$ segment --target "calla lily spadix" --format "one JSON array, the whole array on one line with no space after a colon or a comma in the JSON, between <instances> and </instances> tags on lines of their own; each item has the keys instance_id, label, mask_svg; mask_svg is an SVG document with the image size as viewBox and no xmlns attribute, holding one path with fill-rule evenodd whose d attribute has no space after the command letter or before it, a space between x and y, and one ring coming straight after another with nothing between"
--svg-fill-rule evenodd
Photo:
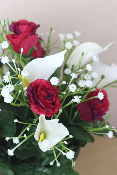
<instances>
[{"instance_id":1,"label":"calla lily spadix","mask_svg":"<svg viewBox=\"0 0 117 175\"><path fill-rule=\"evenodd\" d=\"M57 68L61 66L64 60L64 55L66 52L67 51L62 51L62 52L52 55L44 57L45 58L38 58L34 60L33 60L26 65L23 69L23 71L27 71L29 74L26 78L28 79L29 83L30 83L37 79L43 79L47 80L55 71Z\"/></svg>"},{"instance_id":2,"label":"calla lily spadix","mask_svg":"<svg viewBox=\"0 0 117 175\"><path fill-rule=\"evenodd\" d=\"M62 123L58 123L59 119L46 120L45 117L45 115L41 114L39 118L39 122L34 136L35 140L38 141L38 144L41 150L44 152L48 150L50 150L50 148L51 148L63 139L68 135L69 135L69 131L67 129Z\"/></svg>"},{"instance_id":3,"label":"calla lily spadix","mask_svg":"<svg viewBox=\"0 0 117 175\"><path fill-rule=\"evenodd\" d=\"M85 43L84 43L78 46L72 53L70 57L67 62L69 68L73 67L72 66L72 65L77 66L77 65L79 62L79 61L81 58L82 53L84 52L83 59L81 65L81 66L85 64L89 61L90 61L91 58L95 55L97 55L104 51L106 51L108 48L112 43L111 43L105 47L103 48L97 44L93 42L87 42Z\"/></svg>"},{"instance_id":4,"label":"calla lily spadix","mask_svg":"<svg viewBox=\"0 0 117 175\"><path fill-rule=\"evenodd\" d=\"M99 61L100 62L98 62L93 65L93 70L91 71L98 73L98 78L94 79L93 82L94 87L101 78L101 75L104 75L105 77L98 85L97 87L100 88L104 87L104 86L117 80L117 68L116 64L115 66L110 66L103 63Z\"/></svg>"}]
</instances>

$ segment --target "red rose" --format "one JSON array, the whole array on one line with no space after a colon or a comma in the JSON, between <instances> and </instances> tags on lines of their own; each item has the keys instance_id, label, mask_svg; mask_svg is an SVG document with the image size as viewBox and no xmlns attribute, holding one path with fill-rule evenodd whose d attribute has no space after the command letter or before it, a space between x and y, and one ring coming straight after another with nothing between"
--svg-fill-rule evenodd
<instances>
[{"instance_id":1,"label":"red rose","mask_svg":"<svg viewBox=\"0 0 117 175\"><path fill-rule=\"evenodd\" d=\"M11 44L15 52L20 53L21 53L21 48L23 48L23 54L26 55L27 55L29 51L33 46L37 47L37 51L35 48L32 54L33 57L37 58L42 57L41 45L40 44L37 40L38 40L38 36L36 33L35 35L36 31L36 29L41 25L36 25L36 24L32 22L28 22L27 20L20 20L17 22L12 22L10 26L9 27L10 31L11 31L15 34L11 34L6 36L9 41Z\"/></svg>"},{"instance_id":2,"label":"red rose","mask_svg":"<svg viewBox=\"0 0 117 175\"><path fill-rule=\"evenodd\" d=\"M98 89L97 90L92 92L88 95L86 99L93 97L98 95L99 92L101 92L104 94L104 98L101 100L98 99L100 98L95 98L79 104L78 103L77 108L80 114L80 117L82 120L94 122L94 120L98 120L101 121L103 116L105 115L108 110L110 104L108 100L108 96L106 91L105 90L101 90L101 91Z\"/></svg>"},{"instance_id":3,"label":"red rose","mask_svg":"<svg viewBox=\"0 0 117 175\"><path fill-rule=\"evenodd\" d=\"M58 91L57 87L53 87L50 82L43 79L38 79L36 80L32 83L30 83L28 88L27 89L27 96L29 99L29 104L33 112L39 115L42 114L43 114L49 117L55 115L53 114L57 113L61 106L60 100L58 95L59 93L59 89Z\"/></svg>"}]
</instances>

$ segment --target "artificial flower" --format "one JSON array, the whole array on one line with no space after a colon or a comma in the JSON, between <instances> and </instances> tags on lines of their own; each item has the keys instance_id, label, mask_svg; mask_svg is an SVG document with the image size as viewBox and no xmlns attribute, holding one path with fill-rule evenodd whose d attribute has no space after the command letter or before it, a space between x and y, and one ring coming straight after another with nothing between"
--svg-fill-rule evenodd
<instances>
[{"instance_id":1,"label":"artificial flower","mask_svg":"<svg viewBox=\"0 0 117 175\"><path fill-rule=\"evenodd\" d=\"M80 114L80 118L85 121L89 121L93 122L96 120L97 120L101 121L103 116L105 115L108 110L110 104L108 100L108 96L106 91L104 90L99 91L99 89L96 89L96 91L91 92L87 97L86 99L96 96L98 96L99 92L102 92L104 96L105 97L101 100L98 98L94 98L90 100L84 102L77 105L77 108Z\"/></svg>"},{"instance_id":2,"label":"artificial flower","mask_svg":"<svg viewBox=\"0 0 117 175\"><path fill-rule=\"evenodd\" d=\"M99 61L99 62L94 65L93 66L93 72L94 70L97 74L98 72L98 76L97 78L93 80L93 84L96 85L99 80L100 80L102 75L106 76L105 77L98 85L97 87L100 88L104 87L104 86L117 80L117 68L116 64L115 66L110 66L103 63Z\"/></svg>"},{"instance_id":3,"label":"artificial flower","mask_svg":"<svg viewBox=\"0 0 117 175\"><path fill-rule=\"evenodd\" d=\"M50 149L59 142L63 139L68 135L69 135L69 131L67 129L62 123L58 123L59 119L46 120L44 115L42 113L39 118L39 123L36 130L34 137L37 142L38 140L38 144L41 150L44 152Z\"/></svg>"},{"instance_id":4,"label":"artificial flower","mask_svg":"<svg viewBox=\"0 0 117 175\"><path fill-rule=\"evenodd\" d=\"M97 55L102 52L107 50L108 48L112 43L111 43L104 48L103 48L97 44L92 42L88 42L84 43L78 46L72 53L70 57L67 62L69 68L72 68L72 65L77 66L77 63L78 65L80 58L81 60L82 53L84 52L83 58L81 64L81 66L85 64L89 61L90 61L91 58L95 55Z\"/></svg>"},{"instance_id":5,"label":"artificial flower","mask_svg":"<svg viewBox=\"0 0 117 175\"><path fill-rule=\"evenodd\" d=\"M60 100L58 95L59 93L59 89L58 91L57 87L53 87L51 83L50 82L43 79L38 79L29 84L29 87L27 89L27 96L29 99L29 104L33 112L39 115L42 114L43 114L49 117L55 115L53 114L57 113L61 106Z\"/></svg>"},{"instance_id":6,"label":"artificial flower","mask_svg":"<svg viewBox=\"0 0 117 175\"><path fill-rule=\"evenodd\" d=\"M37 51L35 48L32 54L33 57L37 58L42 56L43 54L41 49L41 45L39 41L37 41L38 39L38 35L36 33L37 28L41 25L38 24L37 26L36 24L32 22L28 22L27 20L20 20L16 22L12 22L9 27L10 31L11 31L14 33L6 36L9 41L11 44L15 52L20 53L21 53L21 47L22 49L23 47L23 51L22 53L25 55L27 55L30 49L35 46L36 48L37 46Z\"/></svg>"}]
</instances>

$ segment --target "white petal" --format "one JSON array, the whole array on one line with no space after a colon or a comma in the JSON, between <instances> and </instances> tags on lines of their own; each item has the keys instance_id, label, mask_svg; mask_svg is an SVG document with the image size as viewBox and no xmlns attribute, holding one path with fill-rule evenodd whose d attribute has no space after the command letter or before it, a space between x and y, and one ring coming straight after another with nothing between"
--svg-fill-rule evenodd
<instances>
[{"instance_id":1,"label":"white petal","mask_svg":"<svg viewBox=\"0 0 117 175\"><path fill-rule=\"evenodd\" d=\"M33 60L26 65L23 70L24 71L30 72L28 73L30 74L26 77L29 81L29 83L30 83L37 79L43 79L47 80L54 72L57 68L61 66L64 60L64 55L66 51L64 51L53 55L47 56L43 58L38 58L34 60Z\"/></svg>"},{"instance_id":2,"label":"white petal","mask_svg":"<svg viewBox=\"0 0 117 175\"><path fill-rule=\"evenodd\" d=\"M73 64L74 65L76 66L79 62L79 61L81 58L81 54L84 52L83 60L81 64L82 65L87 63L87 61L88 61L93 57L91 56L97 55L102 52L107 50L108 48L112 43L111 43L104 48L103 48L97 44L92 42L88 42L84 43L78 46L73 52L67 62L67 63L70 69L71 68Z\"/></svg>"},{"instance_id":3,"label":"white petal","mask_svg":"<svg viewBox=\"0 0 117 175\"><path fill-rule=\"evenodd\" d=\"M93 66L93 71L97 72L98 74L98 78L97 78L93 80L93 84L96 85L99 80L101 79L101 75L104 75L105 77L98 85L98 86L96 87L101 88L106 85L116 80L117 80L117 66L112 67L112 66L107 65L99 61L100 62L98 62L94 65Z\"/></svg>"}]
</instances>

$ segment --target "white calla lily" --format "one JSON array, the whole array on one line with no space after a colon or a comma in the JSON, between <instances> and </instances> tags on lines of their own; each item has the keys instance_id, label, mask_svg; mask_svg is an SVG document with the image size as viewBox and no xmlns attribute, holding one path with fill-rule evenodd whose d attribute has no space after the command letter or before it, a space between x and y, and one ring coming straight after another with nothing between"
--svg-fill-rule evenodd
<instances>
[{"instance_id":1,"label":"white calla lily","mask_svg":"<svg viewBox=\"0 0 117 175\"><path fill-rule=\"evenodd\" d=\"M85 64L89 61L90 61L91 58L95 55L97 55L104 51L106 51L108 48L112 43L111 43L104 48L103 48L97 44L92 42L87 42L85 43L84 43L78 46L72 53L70 57L67 62L69 68L73 67L72 66L72 65L77 66L77 65L79 62L79 61L81 58L82 53L84 52L83 59L81 65L81 66Z\"/></svg>"},{"instance_id":2,"label":"white calla lily","mask_svg":"<svg viewBox=\"0 0 117 175\"><path fill-rule=\"evenodd\" d=\"M104 86L117 80L117 66L110 66L103 63L99 61L100 62L98 62L93 65L93 70L91 70L97 73L98 73L98 78L94 79L93 82L94 87L101 78L101 75L104 75L105 77L98 85L97 87L100 88L104 87Z\"/></svg>"},{"instance_id":3,"label":"white calla lily","mask_svg":"<svg viewBox=\"0 0 117 175\"><path fill-rule=\"evenodd\" d=\"M29 74L26 78L28 79L29 83L30 83L37 79L43 79L47 80L55 71L57 68L61 66L64 60L64 55L66 51L62 51L62 52L52 55L44 57L45 58L38 58L34 60L33 60L26 65L23 69L23 71L27 71Z\"/></svg>"},{"instance_id":4,"label":"white calla lily","mask_svg":"<svg viewBox=\"0 0 117 175\"><path fill-rule=\"evenodd\" d=\"M50 148L51 148L59 142L68 135L69 135L69 131L67 129L62 123L58 123L59 120L57 119L47 120L45 119L45 115L41 114L39 118L39 123L36 130L34 137L37 142L38 140L38 144L41 150L44 152L48 150L50 150ZM47 146L43 144L45 140L47 142Z\"/></svg>"}]
</instances>

